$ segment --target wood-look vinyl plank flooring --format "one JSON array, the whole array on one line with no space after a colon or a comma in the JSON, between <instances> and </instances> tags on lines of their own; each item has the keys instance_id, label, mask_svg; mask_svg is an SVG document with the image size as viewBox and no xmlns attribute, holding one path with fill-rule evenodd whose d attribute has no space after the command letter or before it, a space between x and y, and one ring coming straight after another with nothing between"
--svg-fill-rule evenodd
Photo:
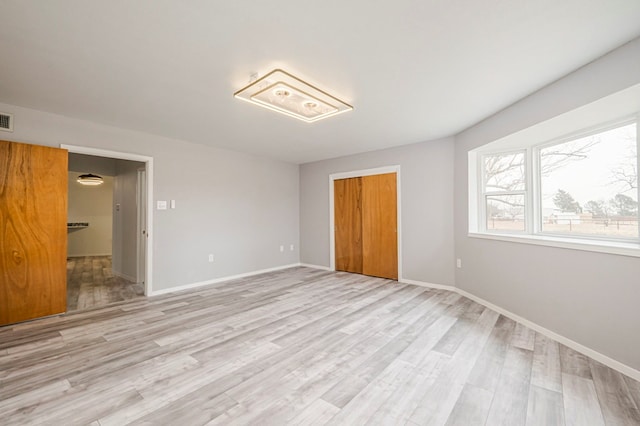
<instances>
[{"instance_id":1,"label":"wood-look vinyl plank flooring","mask_svg":"<svg viewBox=\"0 0 640 426\"><path fill-rule=\"evenodd\" d=\"M46 424L90 425L245 425L341 425L640 425L640 383L456 293L408 285L377 278L300 267L153 298L135 298L124 302L0 328L0 425ZM90 261L74 274L81 280L108 267L104 261ZM113 279L106 272L103 282Z\"/></svg>"},{"instance_id":2,"label":"wood-look vinyl plank flooring","mask_svg":"<svg viewBox=\"0 0 640 426\"><path fill-rule=\"evenodd\" d=\"M144 284L134 283L113 274L111 256L89 256L87 257L72 257L67 259L67 312L93 308L144 296Z\"/></svg>"}]
</instances>

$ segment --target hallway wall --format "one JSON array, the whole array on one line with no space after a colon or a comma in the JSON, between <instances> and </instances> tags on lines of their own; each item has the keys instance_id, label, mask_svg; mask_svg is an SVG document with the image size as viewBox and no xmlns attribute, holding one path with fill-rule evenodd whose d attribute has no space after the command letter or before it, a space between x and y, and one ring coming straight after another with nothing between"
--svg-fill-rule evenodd
<instances>
[{"instance_id":1,"label":"hallway wall","mask_svg":"<svg viewBox=\"0 0 640 426\"><path fill-rule=\"evenodd\" d=\"M67 252L69 257L86 256L99 256L112 255L112 225L113 221L112 208L114 178L110 176L103 176L104 184L96 186L88 186L80 184L75 179L86 171L69 171L68 180L68 209L67 222L88 222L89 226L85 228L68 229L68 248Z\"/></svg>"}]
</instances>

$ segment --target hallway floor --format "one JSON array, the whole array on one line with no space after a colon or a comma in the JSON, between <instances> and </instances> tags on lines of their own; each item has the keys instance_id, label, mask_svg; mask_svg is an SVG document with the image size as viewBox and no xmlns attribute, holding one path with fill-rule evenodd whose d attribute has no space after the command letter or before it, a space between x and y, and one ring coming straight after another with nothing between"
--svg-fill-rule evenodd
<instances>
[{"instance_id":1,"label":"hallway floor","mask_svg":"<svg viewBox=\"0 0 640 426\"><path fill-rule=\"evenodd\" d=\"M94 256L90 257L72 257L67 259L67 311L82 310L102 306L115 302L129 300L144 296L144 285L135 283L113 274L111 256Z\"/></svg>"}]
</instances>

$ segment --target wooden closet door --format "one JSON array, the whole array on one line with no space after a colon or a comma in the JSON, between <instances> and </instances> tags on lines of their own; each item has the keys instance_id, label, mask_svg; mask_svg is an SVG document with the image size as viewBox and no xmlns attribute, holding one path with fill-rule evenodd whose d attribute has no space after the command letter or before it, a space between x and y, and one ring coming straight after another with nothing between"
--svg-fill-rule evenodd
<instances>
[{"instance_id":1,"label":"wooden closet door","mask_svg":"<svg viewBox=\"0 0 640 426\"><path fill-rule=\"evenodd\" d=\"M4 141L0 141L0 325L13 323L54 314L66 312L67 196L67 164L68 154L66 150Z\"/></svg>"},{"instance_id":2,"label":"wooden closet door","mask_svg":"<svg viewBox=\"0 0 640 426\"><path fill-rule=\"evenodd\" d=\"M367 176L362 178L362 232L363 274L397 280L398 274L397 219L397 196L396 173L383 174Z\"/></svg>"},{"instance_id":3,"label":"wooden closet door","mask_svg":"<svg viewBox=\"0 0 640 426\"><path fill-rule=\"evenodd\" d=\"M362 182L362 178L349 178L334 180L334 206L335 258L336 270L357 273L363 273L362 240L362 206L361 202Z\"/></svg>"}]
</instances>

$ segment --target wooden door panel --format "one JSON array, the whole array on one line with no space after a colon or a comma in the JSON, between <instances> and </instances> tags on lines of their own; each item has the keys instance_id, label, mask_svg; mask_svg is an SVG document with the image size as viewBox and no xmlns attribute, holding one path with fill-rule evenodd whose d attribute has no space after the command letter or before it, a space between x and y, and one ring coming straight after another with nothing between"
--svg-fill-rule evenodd
<instances>
[{"instance_id":1,"label":"wooden door panel","mask_svg":"<svg viewBox=\"0 0 640 426\"><path fill-rule=\"evenodd\" d=\"M362 178L362 230L363 274L397 280L398 276L397 217L397 196L396 173L385 174L366 176Z\"/></svg>"},{"instance_id":2,"label":"wooden door panel","mask_svg":"<svg viewBox=\"0 0 640 426\"><path fill-rule=\"evenodd\" d=\"M350 178L348 179L340 179L334 181L334 215L335 237L335 256L336 270L357 273L362 273L363 269L362 244L361 180L361 178Z\"/></svg>"},{"instance_id":3,"label":"wooden door panel","mask_svg":"<svg viewBox=\"0 0 640 426\"><path fill-rule=\"evenodd\" d=\"M4 141L0 141L0 325L13 323L49 315L66 312L67 196L67 164L68 154L66 150Z\"/></svg>"}]
</instances>

